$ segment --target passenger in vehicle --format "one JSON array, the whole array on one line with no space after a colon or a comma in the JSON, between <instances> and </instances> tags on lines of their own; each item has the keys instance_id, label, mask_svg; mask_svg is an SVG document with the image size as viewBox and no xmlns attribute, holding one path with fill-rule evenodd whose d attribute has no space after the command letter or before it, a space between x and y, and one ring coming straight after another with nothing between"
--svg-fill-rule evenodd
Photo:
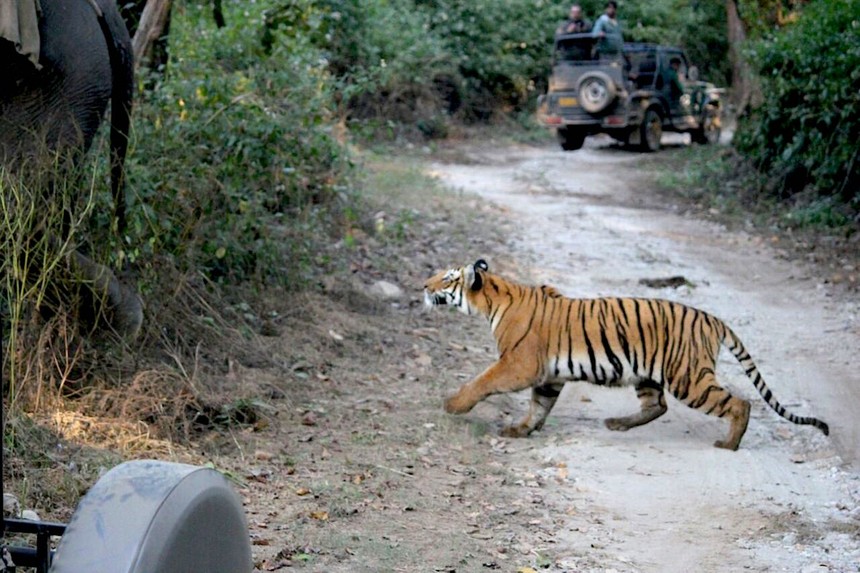
<instances>
[{"instance_id":1,"label":"passenger in vehicle","mask_svg":"<svg viewBox=\"0 0 860 573\"><path fill-rule=\"evenodd\" d=\"M672 57L670 60L670 66L666 73L668 86L670 91L670 97L674 100L679 100L681 96L685 93L685 88L680 78L681 59L677 57Z\"/></svg>"},{"instance_id":2,"label":"passenger in vehicle","mask_svg":"<svg viewBox=\"0 0 860 573\"><path fill-rule=\"evenodd\" d=\"M573 4L570 9L569 16L567 20L559 25L555 32L556 36L564 34L579 33L586 33L591 31L592 27L591 22L583 17L581 5L577 4Z\"/></svg>"},{"instance_id":3,"label":"passenger in vehicle","mask_svg":"<svg viewBox=\"0 0 860 573\"><path fill-rule=\"evenodd\" d=\"M609 0L606 4L604 13L599 17L592 30L592 34L597 40L597 52L600 57L615 57L622 53L623 41L621 27L616 18L617 4L614 0Z\"/></svg>"}]
</instances>

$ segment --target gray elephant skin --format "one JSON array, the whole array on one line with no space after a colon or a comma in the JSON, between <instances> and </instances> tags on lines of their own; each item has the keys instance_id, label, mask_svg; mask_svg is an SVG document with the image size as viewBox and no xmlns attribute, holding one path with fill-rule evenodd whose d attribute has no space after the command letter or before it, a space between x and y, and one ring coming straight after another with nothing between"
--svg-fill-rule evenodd
<instances>
[{"instance_id":1,"label":"gray elephant skin","mask_svg":"<svg viewBox=\"0 0 860 573\"><path fill-rule=\"evenodd\" d=\"M7 168L24 174L26 180L40 178L38 170L45 170L42 161L53 152L78 162L91 146L109 103L111 104L110 125L111 185L118 228L122 232L125 227L125 201L123 189L123 165L127 151L134 80L134 67L131 40L113 0L39 0L38 27L39 42L38 66L18 51L12 42L0 38L0 159ZM142 321L142 306L136 294L121 286L110 270L76 253L70 257L70 271L91 283L94 290L101 293L109 309L121 319L114 325L125 336L136 335ZM58 170L57 163L48 164Z\"/></svg>"}]
</instances>

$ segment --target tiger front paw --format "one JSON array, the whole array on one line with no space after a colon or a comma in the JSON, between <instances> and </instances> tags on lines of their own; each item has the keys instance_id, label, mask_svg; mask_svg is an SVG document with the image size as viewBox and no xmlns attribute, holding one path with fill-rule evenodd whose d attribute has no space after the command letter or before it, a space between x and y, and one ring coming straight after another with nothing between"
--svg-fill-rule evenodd
<instances>
[{"instance_id":1,"label":"tiger front paw","mask_svg":"<svg viewBox=\"0 0 860 573\"><path fill-rule=\"evenodd\" d=\"M458 393L446 399L444 405L445 411L451 414L462 414L472 410L473 405L466 400Z\"/></svg>"}]
</instances>

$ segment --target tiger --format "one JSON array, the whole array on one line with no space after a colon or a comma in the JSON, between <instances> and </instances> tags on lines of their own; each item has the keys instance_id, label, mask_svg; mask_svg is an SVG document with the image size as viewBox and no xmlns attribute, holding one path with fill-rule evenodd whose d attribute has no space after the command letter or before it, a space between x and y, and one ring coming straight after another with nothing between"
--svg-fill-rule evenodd
<instances>
[{"instance_id":1,"label":"tiger","mask_svg":"<svg viewBox=\"0 0 860 573\"><path fill-rule=\"evenodd\" d=\"M487 262L481 258L473 264L440 272L424 283L424 302L427 307L450 305L468 315L482 315L489 320L500 358L445 401L445 411L454 414L466 413L487 396L532 388L528 413L518 422L504 428L501 433L507 437L524 437L542 428L566 381L584 381L603 386L634 386L641 410L631 415L605 419L607 429L624 432L658 418L667 412L666 389L682 403L707 414L728 419L730 426L726 439L715 441L714 446L736 451L746 431L750 415L750 402L732 395L717 383L715 372L720 345L726 346L743 368L760 395L777 414L795 424L812 425L829 436L829 426L818 418L792 415L775 398L740 339L722 320L704 311L677 302L648 298L568 298L551 286L526 286L490 273Z\"/></svg>"}]
</instances>

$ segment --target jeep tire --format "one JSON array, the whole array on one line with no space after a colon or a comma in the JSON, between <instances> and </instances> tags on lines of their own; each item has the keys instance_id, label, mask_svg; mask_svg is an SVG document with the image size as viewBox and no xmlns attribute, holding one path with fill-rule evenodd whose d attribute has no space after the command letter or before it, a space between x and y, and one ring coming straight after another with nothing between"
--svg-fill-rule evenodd
<instances>
[{"instance_id":1,"label":"jeep tire","mask_svg":"<svg viewBox=\"0 0 860 573\"><path fill-rule=\"evenodd\" d=\"M580 149L583 146L585 138L587 134L584 129L568 126L557 129L557 134L558 140L561 147L564 151L572 151Z\"/></svg>"},{"instance_id":2,"label":"jeep tire","mask_svg":"<svg viewBox=\"0 0 860 573\"><path fill-rule=\"evenodd\" d=\"M604 111L613 101L617 94L615 84L608 74L600 71L593 71L585 74L580 78L577 89L580 106L589 113L594 114Z\"/></svg>"},{"instance_id":3,"label":"jeep tire","mask_svg":"<svg viewBox=\"0 0 860 573\"><path fill-rule=\"evenodd\" d=\"M692 141L698 144L714 144L718 143L721 135L721 124L719 114L720 112L718 107L713 105L707 105L703 111L699 127L691 132L691 137Z\"/></svg>"},{"instance_id":4,"label":"jeep tire","mask_svg":"<svg viewBox=\"0 0 860 573\"><path fill-rule=\"evenodd\" d=\"M640 150L646 152L654 152L660 149L662 134L662 118L660 113L653 107L646 110L643 120L639 128L640 132Z\"/></svg>"}]
</instances>

